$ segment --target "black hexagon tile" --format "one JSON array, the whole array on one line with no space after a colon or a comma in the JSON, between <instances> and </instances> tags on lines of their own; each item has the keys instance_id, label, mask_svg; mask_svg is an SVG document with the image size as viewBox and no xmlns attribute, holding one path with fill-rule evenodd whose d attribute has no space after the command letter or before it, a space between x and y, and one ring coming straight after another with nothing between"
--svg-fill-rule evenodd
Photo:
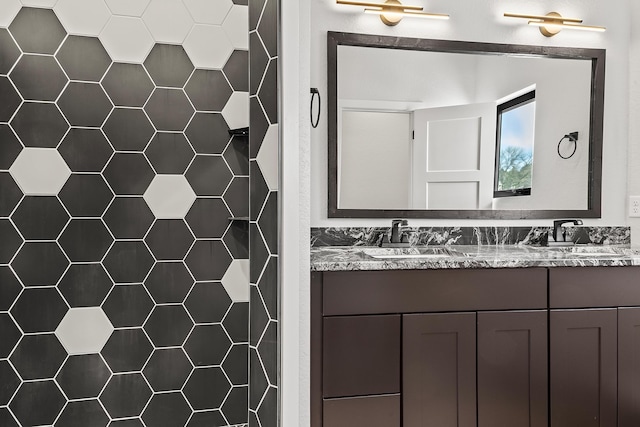
<instances>
[{"instance_id":1,"label":"black hexagon tile","mask_svg":"<svg viewBox=\"0 0 640 427\"><path fill-rule=\"evenodd\" d=\"M112 418L120 418L135 417L139 416L149 400L152 396L152 392L141 374L137 373L113 375L99 398L107 411Z\"/></svg>"},{"instance_id":2,"label":"black hexagon tile","mask_svg":"<svg viewBox=\"0 0 640 427\"><path fill-rule=\"evenodd\" d=\"M98 354L88 354L86 355L73 355L68 358L56 376L56 380L64 392L68 399L84 399L97 397L112 374Z\"/></svg>"},{"instance_id":3,"label":"black hexagon tile","mask_svg":"<svg viewBox=\"0 0 640 427\"><path fill-rule=\"evenodd\" d=\"M195 412L189 421L186 427L197 427L220 426L227 425L227 422L224 418L219 410L213 411Z\"/></svg>"},{"instance_id":4,"label":"black hexagon tile","mask_svg":"<svg viewBox=\"0 0 640 427\"><path fill-rule=\"evenodd\" d=\"M224 318L223 325L228 334L235 343L245 343L249 341L248 330L245 319L249 319L249 303L242 302L240 303L234 303Z\"/></svg>"},{"instance_id":5,"label":"black hexagon tile","mask_svg":"<svg viewBox=\"0 0 640 427\"><path fill-rule=\"evenodd\" d=\"M250 70L249 85L251 94L256 94L260 84L269 59L258 33L254 33L250 33L249 40L249 49L251 69ZM254 117L251 116L252 121L251 125L252 129L254 124L253 121Z\"/></svg>"},{"instance_id":6,"label":"black hexagon tile","mask_svg":"<svg viewBox=\"0 0 640 427\"><path fill-rule=\"evenodd\" d=\"M154 88L153 84L142 65L121 63L113 63L103 79L102 84L109 97L116 106L142 107L150 96Z\"/></svg>"},{"instance_id":7,"label":"black hexagon tile","mask_svg":"<svg viewBox=\"0 0 640 427\"><path fill-rule=\"evenodd\" d=\"M199 240L195 242L185 260L189 269L197 281L204 281L221 280L232 260L225 246L221 241L213 240Z\"/></svg>"},{"instance_id":8,"label":"black hexagon tile","mask_svg":"<svg viewBox=\"0 0 640 427\"><path fill-rule=\"evenodd\" d=\"M259 418L262 425L267 426L277 426L278 422L278 392L276 387L270 386L267 391L258 409L257 413Z\"/></svg>"},{"instance_id":9,"label":"black hexagon tile","mask_svg":"<svg viewBox=\"0 0 640 427\"><path fill-rule=\"evenodd\" d=\"M250 210L250 217L252 221L257 221L259 215L263 207L269 193L269 189L264 178L256 161L250 160L250 176L251 176L249 184Z\"/></svg>"},{"instance_id":10,"label":"black hexagon tile","mask_svg":"<svg viewBox=\"0 0 640 427\"><path fill-rule=\"evenodd\" d=\"M258 346L258 351L261 357L265 371L269 380L270 384L277 385L278 365L278 339L277 322L271 320Z\"/></svg>"},{"instance_id":11,"label":"black hexagon tile","mask_svg":"<svg viewBox=\"0 0 640 427\"><path fill-rule=\"evenodd\" d=\"M278 52L278 1L274 0L265 0L265 7L260 18L260 19L257 29L271 58L277 56Z\"/></svg>"},{"instance_id":12,"label":"black hexagon tile","mask_svg":"<svg viewBox=\"0 0 640 427\"><path fill-rule=\"evenodd\" d=\"M249 363L248 359L249 349L248 345L244 344L238 344L232 346L223 363L222 367L224 371L234 385L243 385L248 383L248 372L247 368Z\"/></svg>"},{"instance_id":13,"label":"black hexagon tile","mask_svg":"<svg viewBox=\"0 0 640 427\"><path fill-rule=\"evenodd\" d=\"M2 237L2 246L0 246L0 264L8 264L14 256L16 252L23 242L21 237L13 225L9 220L0 220L0 234Z\"/></svg>"},{"instance_id":14,"label":"black hexagon tile","mask_svg":"<svg viewBox=\"0 0 640 427\"><path fill-rule=\"evenodd\" d=\"M140 419L138 418L133 418L129 419L117 420L112 421L109 425L109 427L144 427Z\"/></svg>"},{"instance_id":15,"label":"black hexagon tile","mask_svg":"<svg viewBox=\"0 0 640 427\"><path fill-rule=\"evenodd\" d=\"M111 63L111 59L98 38L70 35L64 42L56 55L56 57L71 80L76 80L98 82L105 73Z\"/></svg>"},{"instance_id":16,"label":"black hexagon tile","mask_svg":"<svg viewBox=\"0 0 640 427\"><path fill-rule=\"evenodd\" d=\"M231 172L221 156L205 156L197 155L186 173L186 177L197 196L222 196L232 178Z\"/></svg>"},{"instance_id":17,"label":"black hexagon tile","mask_svg":"<svg viewBox=\"0 0 640 427\"><path fill-rule=\"evenodd\" d=\"M11 83L8 78L4 76L0 76L0 98L4 100L0 105L0 122L8 122L12 116L13 116L21 102L20 96Z\"/></svg>"},{"instance_id":18,"label":"black hexagon tile","mask_svg":"<svg viewBox=\"0 0 640 427\"><path fill-rule=\"evenodd\" d=\"M255 224L250 224L250 242L249 240L251 257L250 276L250 283L257 283L269 257L269 253L266 247L258 228Z\"/></svg>"},{"instance_id":19,"label":"black hexagon tile","mask_svg":"<svg viewBox=\"0 0 640 427\"><path fill-rule=\"evenodd\" d=\"M97 427L106 427L109 421L109 418L100 404L97 399L91 400L69 402L64 409L55 424L56 427L84 427L88 426Z\"/></svg>"},{"instance_id":20,"label":"black hexagon tile","mask_svg":"<svg viewBox=\"0 0 640 427\"><path fill-rule=\"evenodd\" d=\"M210 323L221 322L232 303L222 284L218 282L203 282L201 283L196 283L186 300L185 305L189 313L196 323Z\"/></svg>"},{"instance_id":21,"label":"black hexagon tile","mask_svg":"<svg viewBox=\"0 0 640 427\"><path fill-rule=\"evenodd\" d=\"M269 127L269 123L259 102L257 97L250 97L250 104L251 130L249 137L249 153L251 159L256 158Z\"/></svg>"},{"instance_id":22,"label":"black hexagon tile","mask_svg":"<svg viewBox=\"0 0 640 427\"><path fill-rule=\"evenodd\" d=\"M194 113L194 109L183 91L179 89L173 89L157 88L151 96L144 108L151 120L157 130L162 131L183 131Z\"/></svg>"},{"instance_id":23,"label":"black hexagon tile","mask_svg":"<svg viewBox=\"0 0 640 427\"><path fill-rule=\"evenodd\" d=\"M142 241L116 241L109 251L103 263L110 275L116 283L141 283L151 269L154 263L154 259Z\"/></svg>"},{"instance_id":24,"label":"black hexagon tile","mask_svg":"<svg viewBox=\"0 0 640 427\"><path fill-rule=\"evenodd\" d=\"M235 91L249 92L249 52L244 50L235 50L225 65L223 70L225 75L231 84Z\"/></svg>"},{"instance_id":25,"label":"black hexagon tile","mask_svg":"<svg viewBox=\"0 0 640 427\"><path fill-rule=\"evenodd\" d=\"M151 354L153 350L153 346L149 341L142 329L127 329L123 330L115 330L105 345L101 352L112 372L127 372L140 371Z\"/></svg>"},{"instance_id":26,"label":"black hexagon tile","mask_svg":"<svg viewBox=\"0 0 640 427\"><path fill-rule=\"evenodd\" d=\"M221 368L217 367L209 368L195 368L183 389L184 393L192 407L197 410L216 409L220 407L229 391L231 386Z\"/></svg>"},{"instance_id":27,"label":"black hexagon tile","mask_svg":"<svg viewBox=\"0 0 640 427\"><path fill-rule=\"evenodd\" d=\"M223 200L219 198L200 198L195 201L185 218L189 226L197 238L222 238L230 222L228 218L232 215Z\"/></svg>"},{"instance_id":28,"label":"black hexagon tile","mask_svg":"<svg viewBox=\"0 0 640 427\"><path fill-rule=\"evenodd\" d=\"M85 307L100 306L113 286L114 285L101 264L86 264L72 264L59 282L58 287L64 298L71 307Z\"/></svg>"},{"instance_id":29,"label":"black hexagon tile","mask_svg":"<svg viewBox=\"0 0 640 427\"><path fill-rule=\"evenodd\" d=\"M185 92L195 107L197 111L222 111L233 91L221 70L196 70L185 87Z\"/></svg>"},{"instance_id":30,"label":"black hexagon tile","mask_svg":"<svg viewBox=\"0 0 640 427\"><path fill-rule=\"evenodd\" d=\"M13 353L10 360L23 380L52 379L56 374L62 365L68 354L54 334L43 334L41 335L29 335L23 336Z\"/></svg>"},{"instance_id":31,"label":"black hexagon tile","mask_svg":"<svg viewBox=\"0 0 640 427\"><path fill-rule=\"evenodd\" d=\"M267 309L270 319L278 319L278 278L277 274L278 268L278 257L270 257L265 270L260 279L257 285L263 300Z\"/></svg>"},{"instance_id":32,"label":"black hexagon tile","mask_svg":"<svg viewBox=\"0 0 640 427\"><path fill-rule=\"evenodd\" d=\"M248 243L249 239L249 223L246 221L236 220L238 221L232 221L223 238L224 242L232 256L236 259L249 259L249 253Z\"/></svg>"},{"instance_id":33,"label":"black hexagon tile","mask_svg":"<svg viewBox=\"0 0 640 427\"><path fill-rule=\"evenodd\" d=\"M157 394L153 396L142 416L143 420L148 427L177 426L184 426L191 415L192 411L182 394L178 392L170 393Z\"/></svg>"},{"instance_id":34,"label":"black hexagon tile","mask_svg":"<svg viewBox=\"0 0 640 427\"><path fill-rule=\"evenodd\" d=\"M72 82L65 89L57 102L60 108L70 124L74 126L93 127L100 127L110 113L113 106L100 85L96 83Z\"/></svg>"},{"instance_id":35,"label":"black hexagon tile","mask_svg":"<svg viewBox=\"0 0 640 427\"><path fill-rule=\"evenodd\" d=\"M193 323L182 305L168 305L166 306L156 306L145 324L144 328L147 333L156 347L164 347L181 346L193 327Z\"/></svg>"},{"instance_id":36,"label":"black hexagon tile","mask_svg":"<svg viewBox=\"0 0 640 427\"><path fill-rule=\"evenodd\" d=\"M4 311L8 311L16 300L22 288L22 286L12 271L8 266L0 266L0 312Z\"/></svg>"},{"instance_id":37,"label":"black hexagon tile","mask_svg":"<svg viewBox=\"0 0 640 427\"><path fill-rule=\"evenodd\" d=\"M122 108L115 108L103 126L103 130L114 148L119 151L143 151L149 142L155 130L142 109Z\"/></svg>"},{"instance_id":38,"label":"black hexagon tile","mask_svg":"<svg viewBox=\"0 0 640 427\"><path fill-rule=\"evenodd\" d=\"M235 177L225 192L223 198L231 210L234 217L249 217L249 177Z\"/></svg>"},{"instance_id":39,"label":"black hexagon tile","mask_svg":"<svg viewBox=\"0 0 640 427\"><path fill-rule=\"evenodd\" d=\"M248 405L248 386L242 386L240 387L233 387L226 399L221 409L225 417L228 421L230 425L237 425L245 422Z\"/></svg>"},{"instance_id":40,"label":"black hexagon tile","mask_svg":"<svg viewBox=\"0 0 640 427\"><path fill-rule=\"evenodd\" d=\"M145 67L151 76L157 86L182 88L193 71L194 67L182 46L156 43L144 62Z\"/></svg>"},{"instance_id":41,"label":"black hexagon tile","mask_svg":"<svg viewBox=\"0 0 640 427\"><path fill-rule=\"evenodd\" d=\"M17 205L23 196L23 194L11 175L7 172L0 172L0 187L3 190L0 194L0 217L8 217Z\"/></svg>"},{"instance_id":42,"label":"black hexagon tile","mask_svg":"<svg viewBox=\"0 0 640 427\"><path fill-rule=\"evenodd\" d=\"M62 91L68 81L67 77L58 64L54 57L50 56L32 55L23 55L13 69L9 75L11 79L24 99L28 100L49 101L55 101Z\"/></svg>"},{"instance_id":43,"label":"black hexagon tile","mask_svg":"<svg viewBox=\"0 0 640 427\"><path fill-rule=\"evenodd\" d=\"M157 174L183 174L190 163L194 156L194 152L183 133L176 133L158 132L153 138L146 149L145 152Z\"/></svg>"},{"instance_id":44,"label":"black hexagon tile","mask_svg":"<svg viewBox=\"0 0 640 427\"><path fill-rule=\"evenodd\" d=\"M118 195L143 195L154 177L154 172L144 156L144 155L136 153L116 153L112 158L104 171L104 176L113 190Z\"/></svg>"},{"instance_id":45,"label":"black hexagon tile","mask_svg":"<svg viewBox=\"0 0 640 427\"><path fill-rule=\"evenodd\" d=\"M7 313L0 313L0 359L6 359L14 349L22 334L13 320Z\"/></svg>"},{"instance_id":46,"label":"black hexagon tile","mask_svg":"<svg viewBox=\"0 0 640 427\"><path fill-rule=\"evenodd\" d=\"M11 126L16 132L23 144L28 147L43 147L52 148L58 145L69 128L68 124L54 103L43 103L25 102L20 108L11 122Z\"/></svg>"},{"instance_id":47,"label":"black hexagon tile","mask_svg":"<svg viewBox=\"0 0 640 427\"><path fill-rule=\"evenodd\" d=\"M7 29L1 27L0 32L0 74L8 74L11 69L18 59L21 53L19 49L13 40Z\"/></svg>"},{"instance_id":48,"label":"black hexagon tile","mask_svg":"<svg viewBox=\"0 0 640 427\"><path fill-rule=\"evenodd\" d=\"M193 368L191 363L181 348L169 348L165 349L156 349L144 368L143 374L155 392L178 390L182 389Z\"/></svg>"},{"instance_id":49,"label":"black hexagon tile","mask_svg":"<svg viewBox=\"0 0 640 427\"><path fill-rule=\"evenodd\" d=\"M116 328L127 327L137 327L142 326L154 307L154 304L143 285L118 285L114 287L102 306L104 311L111 322Z\"/></svg>"},{"instance_id":50,"label":"black hexagon tile","mask_svg":"<svg viewBox=\"0 0 640 427\"><path fill-rule=\"evenodd\" d=\"M259 100L267 114L268 117L271 124L277 123L278 119L278 98L277 94L278 88L278 81L277 77L278 71L278 60L274 59L269 62L264 78L259 90L258 95Z\"/></svg>"},{"instance_id":51,"label":"black hexagon tile","mask_svg":"<svg viewBox=\"0 0 640 427\"><path fill-rule=\"evenodd\" d=\"M251 297L250 309L250 333L249 331L250 339L250 344L253 346L257 346L260 340L269 323L269 317L258 293L257 287L251 285L250 289Z\"/></svg>"},{"instance_id":52,"label":"black hexagon tile","mask_svg":"<svg viewBox=\"0 0 640 427\"><path fill-rule=\"evenodd\" d=\"M191 233L183 220L164 219L162 220L157 220L145 238L145 241L151 250L157 260L182 260L185 256L194 241L194 237Z\"/></svg>"},{"instance_id":53,"label":"black hexagon tile","mask_svg":"<svg viewBox=\"0 0 640 427\"><path fill-rule=\"evenodd\" d=\"M141 197L116 197L105 213L104 220L112 234L118 239L141 239L144 237L154 221L154 217L145 200Z\"/></svg>"},{"instance_id":54,"label":"black hexagon tile","mask_svg":"<svg viewBox=\"0 0 640 427\"><path fill-rule=\"evenodd\" d=\"M207 113L197 112L186 129L186 135L194 149L199 154L222 154L230 139L229 128L221 113Z\"/></svg>"},{"instance_id":55,"label":"black hexagon tile","mask_svg":"<svg viewBox=\"0 0 640 427\"><path fill-rule=\"evenodd\" d=\"M69 261L55 242L27 242L22 247L12 262L12 267L25 286L48 286L55 285L69 265ZM37 269L32 268L34 265L38 265Z\"/></svg>"},{"instance_id":56,"label":"black hexagon tile","mask_svg":"<svg viewBox=\"0 0 640 427\"><path fill-rule=\"evenodd\" d=\"M234 136L223 154L224 157L235 176L249 176L249 152L248 137L244 136Z\"/></svg>"},{"instance_id":57,"label":"black hexagon tile","mask_svg":"<svg viewBox=\"0 0 640 427\"><path fill-rule=\"evenodd\" d=\"M194 283L194 281L183 262L157 262L145 281L145 285L151 294L156 303L160 304L167 303L181 303L186 297Z\"/></svg>"},{"instance_id":58,"label":"black hexagon tile","mask_svg":"<svg viewBox=\"0 0 640 427\"><path fill-rule=\"evenodd\" d=\"M31 426L52 425L64 407L66 400L57 386L52 380L47 381L24 382L10 403L9 407L22 426Z\"/></svg>"},{"instance_id":59,"label":"black hexagon tile","mask_svg":"<svg viewBox=\"0 0 640 427\"><path fill-rule=\"evenodd\" d=\"M24 333L54 332L67 312L68 307L58 292L55 288L32 288L24 290L11 310L11 313Z\"/></svg>"},{"instance_id":60,"label":"black hexagon tile","mask_svg":"<svg viewBox=\"0 0 640 427\"><path fill-rule=\"evenodd\" d=\"M106 139L103 133L98 129L71 128L58 148L58 150L71 170L74 172L100 172L104 167L113 153L113 149Z\"/></svg>"},{"instance_id":61,"label":"black hexagon tile","mask_svg":"<svg viewBox=\"0 0 640 427\"><path fill-rule=\"evenodd\" d=\"M191 360L195 366L209 366L220 365L232 344L224 330L220 324L214 325L198 325L194 328L184 344L184 348Z\"/></svg>"},{"instance_id":62,"label":"black hexagon tile","mask_svg":"<svg viewBox=\"0 0 640 427\"><path fill-rule=\"evenodd\" d=\"M0 169L8 170L11 166L23 147L22 146L9 126L5 124L0 124Z\"/></svg>"},{"instance_id":63,"label":"black hexagon tile","mask_svg":"<svg viewBox=\"0 0 640 427\"><path fill-rule=\"evenodd\" d=\"M64 251L72 262L90 262L101 261L114 240L100 219L72 219L60 237L59 242Z\"/></svg>"},{"instance_id":64,"label":"black hexagon tile","mask_svg":"<svg viewBox=\"0 0 640 427\"><path fill-rule=\"evenodd\" d=\"M51 9L44 9L27 7L23 7L19 12L10 25L9 30L24 53L53 54L57 50L65 36L66 32Z\"/></svg>"},{"instance_id":65,"label":"black hexagon tile","mask_svg":"<svg viewBox=\"0 0 640 427\"><path fill-rule=\"evenodd\" d=\"M18 376L10 364L6 361L0 361L0 406L6 406L15 392L18 388L21 382L20 378Z\"/></svg>"},{"instance_id":66,"label":"black hexagon tile","mask_svg":"<svg viewBox=\"0 0 640 427\"><path fill-rule=\"evenodd\" d=\"M72 216L77 217L100 217L105 211L114 196L111 190L101 175L97 174L77 174L73 173L69 178L60 192L59 197Z\"/></svg>"}]
</instances>

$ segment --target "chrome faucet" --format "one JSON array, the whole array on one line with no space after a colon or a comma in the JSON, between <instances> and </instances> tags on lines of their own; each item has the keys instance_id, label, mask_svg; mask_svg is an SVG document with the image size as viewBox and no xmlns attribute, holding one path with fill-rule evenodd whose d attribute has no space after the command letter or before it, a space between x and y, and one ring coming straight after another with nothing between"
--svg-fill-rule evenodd
<instances>
[{"instance_id":1,"label":"chrome faucet","mask_svg":"<svg viewBox=\"0 0 640 427\"><path fill-rule=\"evenodd\" d=\"M409 222L405 219L396 219L392 220L391 233L391 237L385 234L382 239L380 243L380 247L406 247L410 246L409 238L407 234L401 231L401 227L407 226Z\"/></svg>"},{"instance_id":2,"label":"chrome faucet","mask_svg":"<svg viewBox=\"0 0 640 427\"><path fill-rule=\"evenodd\" d=\"M562 219L553 221L553 227L552 236L548 240L549 246L570 246L575 243L571 241L566 241L566 231L562 228L563 224L570 223L574 225L583 225L582 221L578 219Z\"/></svg>"}]
</instances>

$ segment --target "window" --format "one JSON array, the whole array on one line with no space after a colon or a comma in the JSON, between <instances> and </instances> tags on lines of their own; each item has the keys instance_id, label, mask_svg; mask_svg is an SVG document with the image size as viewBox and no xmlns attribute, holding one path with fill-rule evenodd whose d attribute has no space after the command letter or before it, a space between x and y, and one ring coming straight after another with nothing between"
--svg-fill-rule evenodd
<instances>
[{"instance_id":1,"label":"window","mask_svg":"<svg viewBox=\"0 0 640 427\"><path fill-rule=\"evenodd\" d=\"M497 110L497 125L496 154L494 184L494 197L526 196L531 195L534 139L535 117L535 90L498 105Z\"/></svg>"}]
</instances>

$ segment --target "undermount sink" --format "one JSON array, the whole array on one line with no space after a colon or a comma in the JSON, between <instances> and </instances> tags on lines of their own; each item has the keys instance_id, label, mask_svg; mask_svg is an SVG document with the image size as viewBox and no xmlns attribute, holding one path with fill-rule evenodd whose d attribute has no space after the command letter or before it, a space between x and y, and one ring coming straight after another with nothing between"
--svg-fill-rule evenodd
<instances>
[{"instance_id":1,"label":"undermount sink","mask_svg":"<svg viewBox=\"0 0 640 427\"><path fill-rule=\"evenodd\" d=\"M410 247L406 248L363 248L362 252L371 257L378 259L419 259L442 258L449 257L452 255L450 250L445 248L425 248Z\"/></svg>"}]
</instances>

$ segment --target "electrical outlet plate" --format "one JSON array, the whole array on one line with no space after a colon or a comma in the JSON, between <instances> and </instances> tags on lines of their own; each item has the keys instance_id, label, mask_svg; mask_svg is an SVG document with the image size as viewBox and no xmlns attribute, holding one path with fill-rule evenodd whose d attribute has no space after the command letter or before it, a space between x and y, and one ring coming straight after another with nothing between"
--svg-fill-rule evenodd
<instances>
[{"instance_id":1,"label":"electrical outlet plate","mask_svg":"<svg viewBox=\"0 0 640 427\"><path fill-rule=\"evenodd\" d=\"M640 217L640 196L630 196L629 201L629 217Z\"/></svg>"}]
</instances>

